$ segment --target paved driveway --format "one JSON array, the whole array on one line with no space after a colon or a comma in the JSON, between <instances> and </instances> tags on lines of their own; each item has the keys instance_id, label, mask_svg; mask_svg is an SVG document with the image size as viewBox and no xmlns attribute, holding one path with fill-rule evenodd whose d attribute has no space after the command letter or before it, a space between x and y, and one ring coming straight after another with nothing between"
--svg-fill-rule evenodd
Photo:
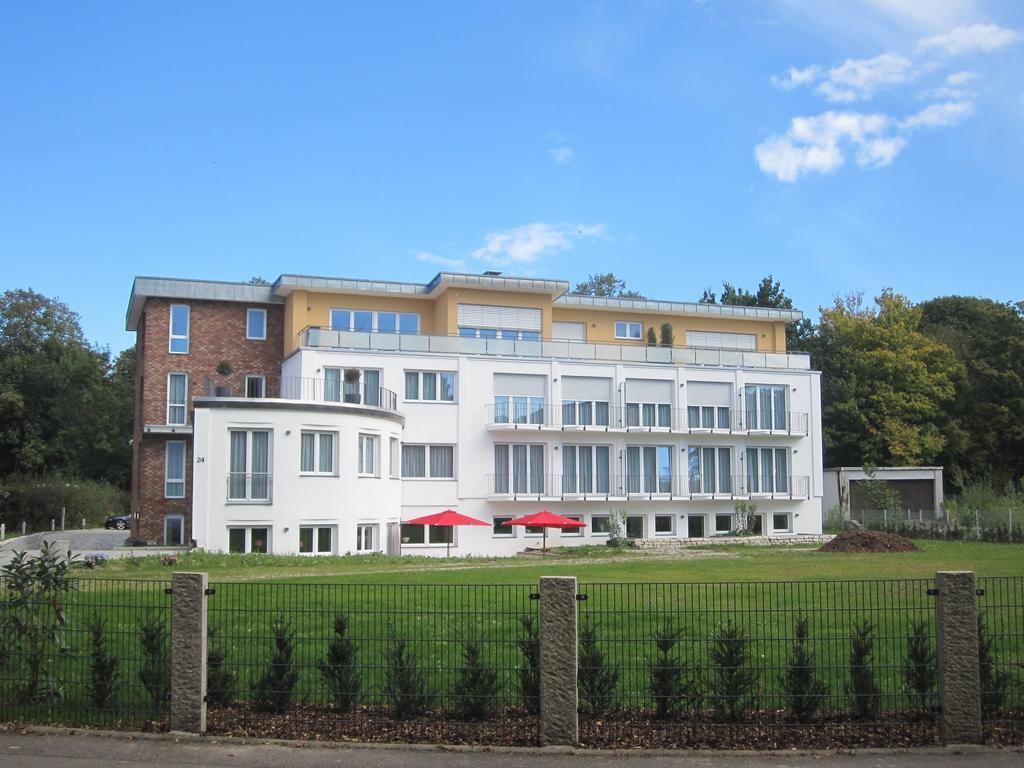
<instances>
[{"instance_id":1,"label":"paved driveway","mask_svg":"<svg viewBox=\"0 0 1024 768\"><path fill-rule=\"evenodd\" d=\"M126 547L129 532L103 529L87 529L39 533L17 538L8 539L0 544L0 567L10 561L16 551L38 552L44 541L69 540L72 551L81 556L93 554L101 554L111 558L135 557L160 554L167 552L180 552L183 548Z\"/></svg>"}]
</instances>

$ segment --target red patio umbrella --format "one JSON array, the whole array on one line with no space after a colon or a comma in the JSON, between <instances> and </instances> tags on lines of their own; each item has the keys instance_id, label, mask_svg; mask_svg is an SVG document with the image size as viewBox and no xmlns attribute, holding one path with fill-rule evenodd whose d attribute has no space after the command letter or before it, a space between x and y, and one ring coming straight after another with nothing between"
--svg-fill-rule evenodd
<instances>
[{"instance_id":1,"label":"red patio umbrella","mask_svg":"<svg viewBox=\"0 0 1024 768\"><path fill-rule=\"evenodd\" d=\"M459 513L453 510L449 509L439 513L436 513L405 521L403 524L441 526L452 528L456 526L488 526L492 524ZM446 557L450 555L451 530L446 540Z\"/></svg>"},{"instance_id":2,"label":"red patio umbrella","mask_svg":"<svg viewBox=\"0 0 1024 768\"><path fill-rule=\"evenodd\" d=\"M548 528L557 528L561 529L585 527L585 523L574 519L555 514L546 510L507 521L506 525L520 525L528 527L542 527L543 533L542 555L546 550L546 532Z\"/></svg>"}]
</instances>

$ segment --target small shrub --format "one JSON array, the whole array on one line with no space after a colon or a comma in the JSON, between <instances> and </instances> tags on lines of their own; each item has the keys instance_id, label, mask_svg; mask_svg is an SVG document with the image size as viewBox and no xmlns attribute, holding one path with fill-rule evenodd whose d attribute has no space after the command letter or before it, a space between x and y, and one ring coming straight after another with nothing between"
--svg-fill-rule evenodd
<instances>
[{"instance_id":1,"label":"small shrub","mask_svg":"<svg viewBox=\"0 0 1024 768\"><path fill-rule=\"evenodd\" d=\"M385 673L385 695L391 705L395 719L403 720L411 719L423 714L434 705L437 696L431 689L414 650L405 639L397 637L392 627L389 645L384 653Z\"/></svg>"},{"instance_id":2,"label":"small shrub","mask_svg":"<svg viewBox=\"0 0 1024 768\"><path fill-rule=\"evenodd\" d=\"M140 680L156 708L161 708L169 701L170 689L166 616L160 611L150 610L139 626L142 657L141 666L138 673Z\"/></svg>"},{"instance_id":3,"label":"small shrub","mask_svg":"<svg viewBox=\"0 0 1024 768\"><path fill-rule=\"evenodd\" d=\"M660 330L660 345L663 347L672 347L674 344L674 331L673 326L670 322L661 323Z\"/></svg>"},{"instance_id":4,"label":"small shrub","mask_svg":"<svg viewBox=\"0 0 1024 768\"><path fill-rule=\"evenodd\" d=\"M657 336L655 330L652 326L647 329L646 336L646 342L649 347L657 346L658 341Z\"/></svg>"},{"instance_id":5,"label":"small shrub","mask_svg":"<svg viewBox=\"0 0 1024 768\"><path fill-rule=\"evenodd\" d=\"M717 714L732 722L738 721L746 710L756 708L757 696L758 672L748 666L752 658L750 641L743 629L731 621L715 629L710 655L711 668L710 689L710 701Z\"/></svg>"},{"instance_id":6,"label":"small shrub","mask_svg":"<svg viewBox=\"0 0 1024 768\"><path fill-rule=\"evenodd\" d=\"M937 683L936 655L931 643L927 623L923 621L915 621L911 626L911 634L907 641L907 650L903 668L904 687L914 708L919 712L927 712L930 707L930 696Z\"/></svg>"},{"instance_id":7,"label":"small shrub","mask_svg":"<svg viewBox=\"0 0 1024 768\"><path fill-rule=\"evenodd\" d=\"M1003 707L1011 679L1009 673L998 668L994 654L993 642L989 633L983 617L979 612L978 621L978 643L980 682L983 713L987 715L997 711Z\"/></svg>"},{"instance_id":8,"label":"small shrub","mask_svg":"<svg viewBox=\"0 0 1024 768\"><path fill-rule=\"evenodd\" d=\"M96 708L105 709L112 703L120 664L116 656L109 650L104 619L94 612L88 621L87 626L90 637L90 671L88 695L91 702Z\"/></svg>"},{"instance_id":9,"label":"small shrub","mask_svg":"<svg viewBox=\"0 0 1024 768\"><path fill-rule=\"evenodd\" d=\"M540 714L540 679L539 638L537 624L535 618L532 614L525 614L518 620L524 632L515 642L523 658L521 664L518 668L518 675L523 706L530 715Z\"/></svg>"},{"instance_id":10,"label":"small shrub","mask_svg":"<svg viewBox=\"0 0 1024 768\"><path fill-rule=\"evenodd\" d=\"M273 620L272 629L274 644L274 652L268 665L262 676L253 685L253 706L256 711L281 714L287 710L291 702L295 686L298 680L298 673L293 660L295 644L294 632L290 623L284 617L279 615Z\"/></svg>"},{"instance_id":11,"label":"small shrub","mask_svg":"<svg viewBox=\"0 0 1024 768\"><path fill-rule=\"evenodd\" d=\"M808 621L805 616L798 616L795 623L793 644L786 670L780 681L784 695L791 713L798 722L805 723L813 719L823 703L828 689L817 673L816 658L808 643L809 634Z\"/></svg>"},{"instance_id":12,"label":"small shrub","mask_svg":"<svg viewBox=\"0 0 1024 768\"><path fill-rule=\"evenodd\" d=\"M462 663L457 672L452 691L455 718L461 721L481 721L487 719L493 712L499 691L499 684L497 672L486 665L483 656L483 644L477 637L462 641Z\"/></svg>"},{"instance_id":13,"label":"small shrub","mask_svg":"<svg viewBox=\"0 0 1024 768\"><path fill-rule=\"evenodd\" d=\"M606 661L603 653L597 645L597 626L586 622L580 626L579 635L578 684L579 692L579 708L581 712L594 716L600 716L611 708L620 675L619 671L609 666Z\"/></svg>"},{"instance_id":14,"label":"small shrub","mask_svg":"<svg viewBox=\"0 0 1024 768\"><path fill-rule=\"evenodd\" d=\"M207 662L207 701L211 704L227 704L235 698L236 681L234 672L230 668L225 647L217 639L217 633L214 625L209 625L207 635L208 639Z\"/></svg>"},{"instance_id":15,"label":"small shrub","mask_svg":"<svg viewBox=\"0 0 1024 768\"><path fill-rule=\"evenodd\" d=\"M655 717L660 720L669 719L681 710L695 711L699 709L702 699L699 681L692 666L688 663L680 660L676 648L683 635L683 629L674 626L667 618L664 623L653 635L657 655L648 663L649 687L655 706Z\"/></svg>"},{"instance_id":16,"label":"small shrub","mask_svg":"<svg viewBox=\"0 0 1024 768\"><path fill-rule=\"evenodd\" d=\"M352 712L358 704L362 696L362 676L357 666L358 648L349 636L349 618L347 614L340 613L335 616L334 625L334 638L330 641L326 660L318 668L325 681L334 707L341 712Z\"/></svg>"},{"instance_id":17,"label":"small shrub","mask_svg":"<svg viewBox=\"0 0 1024 768\"><path fill-rule=\"evenodd\" d=\"M849 680L846 690L852 700L854 713L861 719L867 720L876 718L881 704L881 690L877 682L873 666L873 660L875 625L866 619L854 625L849 662Z\"/></svg>"}]
</instances>

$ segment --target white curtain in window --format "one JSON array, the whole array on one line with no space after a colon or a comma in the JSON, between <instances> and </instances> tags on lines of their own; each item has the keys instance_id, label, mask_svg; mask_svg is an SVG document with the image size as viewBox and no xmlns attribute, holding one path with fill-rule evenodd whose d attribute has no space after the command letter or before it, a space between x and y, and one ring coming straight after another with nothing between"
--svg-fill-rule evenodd
<instances>
[{"instance_id":1,"label":"white curtain in window","mask_svg":"<svg viewBox=\"0 0 1024 768\"><path fill-rule=\"evenodd\" d=\"M455 375L453 372L440 372L440 399L444 401L454 401Z\"/></svg>"},{"instance_id":2,"label":"white curtain in window","mask_svg":"<svg viewBox=\"0 0 1024 768\"><path fill-rule=\"evenodd\" d=\"M529 445L530 453L530 491L533 493L543 493L544 487L543 446L537 445Z\"/></svg>"},{"instance_id":3,"label":"white curtain in window","mask_svg":"<svg viewBox=\"0 0 1024 768\"><path fill-rule=\"evenodd\" d=\"M652 446L644 446L643 451L643 491L648 493L657 492L657 449Z\"/></svg>"},{"instance_id":4,"label":"white curtain in window","mask_svg":"<svg viewBox=\"0 0 1024 768\"><path fill-rule=\"evenodd\" d=\"M334 436L330 433L321 433L319 436L319 463L318 468L321 473L331 473L334 469L333 452Z\"/></svg>"},{"instance_id":5,"label":"white curtain in window","mask_svg":"<svg viewBox=\"0 0 1024 768\"><path fill-rule=\"evenodd\" d=\"M425 372L421 374L422 380L422 387L423 391L422 395L424 400L437 400L436 373Z\"/></svg>"},{"instance_id":6,"label":"white curtain in window","mask_svg":"<svg viewBox=\"0 0 1024 768\"><path fill-rule=\"evenodd\" d=\"M405 372L405 400L419 400L419 372Z\"/></svg>"},{"instance_id":7,"label":"white curtain in window","mask_svg":"<svg viewBox=\"0 0 1024 768\"><path fill-rule=\"evenodd\" d=\"M577 481L577 446L564 445L562 449L563 477L563 493L577 493L579 488Z\"/></svg>"},{"instance_id":8,"label":"white curtain in window","mask_svg":"<svg viewBox=\"0 0 1024 768\"><path fill-rule=\"evenodd\" d=\"M786 395L786 388L783 386L773 387L774 423L773 428L777 430L785 430L787 426Z\"/></svg>"},{"instance_id":9,"label":"white curtain in window","mask_svg":"<svg viewBox=\"0 0 1024 768\"><path fill-rule=\"evenodd\" d=\"M178 442L168 442L166 446L166 481L165 496L170 497L184 497L184 480L185 444Z\"/></svg>"},{"instance_id":10,"label":"white curtain in window","mask_svg":"<svg viewBox=\"0 0 1024 768\"><path fill-rule=\"evenodd\" d=\"M495 493L507 493L509 490L509 446L505 444L496 444L494 447L494 466L495 484L494 489Z\"/></svg>"},{"instance_id":11,"label":"white curtain in window","mask_svg":"<svg viewBox=\"0 0 1024 768\"><path fill-rule=\"evenodd\" d=\"M580 491L584 493L593 493L593 450L592 446L581 446L579 449L579 473Z\"/></svg>"},{"instance_id":12,"label":"white curtain in window","mask_svg":"<svg viewBox=\"0 0 1024 768\"><path fill-rule=\"evenodd\" d=\"M731 472L731 449L726 447L720 447L718 450L718 491L722 493L731 493L732 489Z\"/></svg>"},{"instance_id":13,"label":"white curtain in window","mask_svg":"<svg viewBox=\"0 0 1024 768\"><path fill-rule=\"evenodd\" d=\"M701 469L703 493L714 493L716 473L715 468L715 449L708 447L702 449L701 462Z\"/></svg>"},{"instance_id":14,"label":"white curtain in window","mask_svg":"<svg viewBox=\"0 0 1024 768\"><path fill-rule=\"evenodd\" d=\"M640 426L640 418L639 403L627 403L626 410L627 426Z\"/></svg>"},{"instance_id":15,"label":"white curtain in window","mask_svg":"<svg viewBox=\"0 0 1024 768\"><path fill-rule=\"evenodd\" d=\"M454 478L454 446L431 446L430 451L430 476L436 478Z\"/></svg>"},{"instance_id":16,"label":"white curtain in window","mask_svg":"<svg viewBox=\"0 0 1024 768\"><path fill-rule=\"evenodd\" d=\"M609 424L609 402L595 402L595 425L608 426Z\"/></svg>"},{"instance_id":17,"label":"white curtain in window","mask_svg":"<svg viewBox=\"0 0 1024 768\"><path fill-rule=\"evenodd\" d=\"M563 401L562 408L562 425L576 425L576 401Z\"/></svg>"},{"instance_id":18,"label":"white curtain in window","mask_svg":"<svg viewBox=\"0 0 1024 768\"><path fill-rule=\"evenodd\" d=\"M252 499L269 499L269 433L265 431L252 431Z\"/></svg>"},{"instance_id":19,"label":"white curtain in window","mask_svg":"<svg viewBox=\"0 0 1024 768\"><path fill-rule=\"evenodd\" d=\"M330 402L339 402L341 399L341 368L324 368L324 400Z\"/></svg>"},{"instance_id":20,"label":"white curtain in window","mask_svg":"<svg viewBox=\"0 0 1024 768\"><path fill-rule=\"evenodd\" d=\"M168 416L170 424L184 424L186 419L186 394L187 374L170 374L168 385L168 399L170 407Z\"/></svg>"},{"instance_id":21,"label":"white curtain in window","mask_svg":"<svg viewBox=\"0 0 1024 768\"><path fill-rule=\"evenodd\" d=\"M775 457L775 491L779 493L785 493L789 492L788 463L788 454L786 449L775 449L774 453Z\"/></svg>"},{"instance_id":22,"label":"white curtain in window","mask_svg":"<svg viewBox=\"0 0 1024 768\"><path fill-rule=\"evenodd\" d=\"M364 391L364 404L374 406L380 406L380 372L375 370L364 370L362 373L363 377Z\"/></svg>"},{"instance_id":23,"label":"white curtain in window","mask_svg":"<svg viewBox=\"0 0 1024 768\"><path fill-rule=\"evenodd\" d=\"M512 456L513 464L512 469L513 491L517 493L526 493L528 486L528 445L514 445L512 448Z\"/></svg>"},{"instance_id":24,"label":"white curtain in window","mask_svg":"<svg viewBox=\"0 0 1024 768\"><path fill-rule=\"evenodd\" d=\"M402 476L406 478L426 478L426 450L425 446L419 445L402 445Z\"/></svg>"},{"instance_id":25,"label":"white curtain in window","mask_svg":"<svg viewBox=\"0 0 1024 768\"><path fill-rule=\"evenodd\" d=\"M608 446L595 446L596 484L596 491L599 493L610 493L610 450Z\"/></svg>"},{"instance_id":26,"label":"white curtain in window","mask_svg":"<svg viewBox=\"0 0 1024 768\"><path fill-rule=\"evenodd\" d=\"M627 447L627 492L636 493L641 491L641 460L640 447Z\"/></svg>"},{"instance_id":27,"label":"white curtain in window","mask_svg":"<svg viewBox=\"0 0 1024 768\"><path fill-rule=\"evenodd\" d=\"M248 434L244 431L232 431L230 435L230 455L229 462L230 468L229 497L238 499L245 498L247 455L247 442Z\"/></svg>"},{"instance_id":28,"label":"white curtain in window","mask_svg":"<svg viewBox=\"0 0 1024 768\"><path fill-rule=\"evenodd\" d=\"M305 472L311 472L315 471L315 435L312 433L302 433L300 443L301 450L300 465L300 471Z\"/></svg>"}]
</instances>

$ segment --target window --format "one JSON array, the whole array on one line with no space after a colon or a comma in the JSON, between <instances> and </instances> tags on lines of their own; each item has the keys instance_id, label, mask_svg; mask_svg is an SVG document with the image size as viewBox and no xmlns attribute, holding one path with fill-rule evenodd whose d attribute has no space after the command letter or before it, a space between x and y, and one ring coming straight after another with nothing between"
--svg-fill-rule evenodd
<instances>
[{"instance_id":1,"label":"window","mask_svg":"<svg viewBox=\"0 0 1024 768\"><path fill-rule=\"evenodd\" d=\"M611 531L611 523L609 515L592 515L591 520L591 535L609 535Z\"/></svg>"},{"instance_id":2,"label":"window","mask_svg":"<svg viewBox=\"0 0 1024 768\"><path fill-rule=\"evenodd\" d=\"M733 528L733 516L730 514L715 514L715 534L725 534L730 532Z\"/></svg>"},{"instance_id":3,"label":"window","mask_svg":"<svg viewBox=\"0 0 1024 768\"><path fill-rule=\"evenodd\" d=\"M637 494L669 494L672 490L672 452L670 446L626 446L627 492Z\"/></svg>"},{"instance_id":4,"label":"window","mask_svg":"<svg viewBox=\"0 0 1024 768\"><path fill-rule=\"evenodd\" d=\"M184 517L181 515L166 515L164 519L164 533L163 544L170 546L180 546L184 544Z\"/></svg>"},{"instance_id":5,"label":"window","mask_svg":"<svg viewBox=\"0 0 1024 768\"><path fill-rule=\"evenodd\" d=\"M358 524L357 527L356 553L370 553L378 551L379 547L379 526L376 524Z\"/></svg>"},{"instance_id":6,"label":"window","mask_svg":"<svg viewBox=\"0 0 1024 768\"><path fill-rule=\"evenodd\" d=\"M410 544L415 545L420 544L424 544L426 535L425 526L421 525L411 525L403 523L401 526L401 540L403 544Z\"/></svg>"},{"instance_id":7,"label":"window","mask_svg":"<svg viewBox=\"0 0 1024 768\"><path fill-rule=\"evenodd\" d=\"M248 308L247 313L246 338L252 340L265 340L267 328L267 314L266 309L254 308Z\"/></svg>"},{"instance_id":8,"label":"window","mask_svg":"<svg viewBox=\"0 0 1024 768\"><path fill-rule=\"evenodd\" d=\"M627 427L660 427L667 428L671 427L671 403L626 403L626 417Z\"/></svg>"},{"instance_id":9,"label":"window","mask_svg":"<svg viewBox=\"0 0 1024 768\"><path fill-rule=\"evenodd\" d=\"M686 342L688 346L695 347L752 351L756 351L757 341L755 334L748 334L719 332L686 331Z\"/></svg>"},{"instance_id":10,"label":"window","mask_svg":"<svg viewBox=\"0 0 1024 768\"><path fill-rule=\"evenodd\" d=\"M744 410L747 430L771 431L776 430L787 431L787 420L786 385L746 385L744 389Z\"/></svg>"},{"instance_id":11,"label":"window","mask_svg":"<svg viewBox=\"0 0 1024 768\"><path fill-rule=\"evenodd\" d=\"M353 310L347 309L330 309L330 324L331 330L386 333L413 334L419 334L419 315L414 313L399 313L387 311Z\"/></svg>"},{"instance_id":12,"label":"window","mask_svg":"<svg viewBox=\"0 0 1024 768\"><path fill-rule=\"evenodd\" d=\"M506 523L514 518L511 516L493 516L493 537L515 537L515 532L514 527Z\"/></svg>"},{"instance_id":13,"label":"window","mask_svg":"<svg viewBox=\"0 0 1024 768\"><path fill-rule=\"evenodd\" d=\"M627 516L625 522L625 534L627 539L640 539L644 538L644 522L645 518L642 516Z\"/></svg>"},{"instance_id":14,"label":"window","mask_svg":"<svg viewBox=\"0 0 1024 768\"><path fill-rule=\"evenodd\" d=\"M171 304L170 312L169 352L175 354L188 354L189 350L190 320L190 309L189 305Z\"/></svg>"},{"instance_id":15,"label":"window","mask_svg":"<svg viewBox=\"0 0 1024 768\"><path fill-rule=\"evenodd\" d=\"M358 434L358 460L357 471L359 475L366 476L377 476L377 467L378 437L374 435L364 434Z\"/></svg>"},{"instance_id":16,"label":"window","mask_svg":"<svg viewBox=\"0 0 1024 768\"><path fill-rule=\"evenodd\" d=\"M546 403L543 397L511 396L496 396L494 406L494 424L506 423L517 424L535 424L540 425L545 423L545 417Z\"/></svg>"},{"instance_id":17,"label":"window","mask_svg":"<svg viewBox=\"0 0 1024 768\"><path fill-rule=\"evenodd\" d=\"M586 401L562 400L562 426L609 426L610 403L606 401Z\"/></svg>"},{"instance_id":18,"label":"window","mask_svg":"<svg viewBox=\"0 0 1024 768\"><path fill-rule=\"evenodd\" d=\"M729 407L689 405L687 409L688 428L692 430L699 429L711 430L715 429L724 430L731 430L731 416Z\"/></svg>"},{"instance_id":19,"label":"window","mask_svg":"<svg viewBox=\"0 0 1024 768\"><path fill-rule=\"evenodd\" d=\"M746 480L749 494L760 494L789 493L788 458L788 450L784 448L746 448Z\"/></svg>"},{"instance_id":20,"label":"window","mask_svg":"<svg viewBox=\"0 0 1024 768\"><path fill-rule=\"evenodd\" d=\"M400 443L398 438L390 437L390 477L393 479L400 479Z\"/></svg>"},{"instance_id":21,"label":"window","mask_svg":"<svg viewBox=\"0 0 1024 768\"><path fill-rule=\"evenodd\" d=\"M341 402L376 406L380 406L380 370L364 369L324 367L324 400L330 402Z\"/></svg>"},{"instance_id":22,"label":"window","mask_svg":"<svg viewBox=\"0 0 1024 768\"><path fill-rule=\"evenodd\" d=\"M271 500L271 480L269 454L270 446L270 432L263 430L230 430L229 452L228 501L256 501L263 502Z\"/></svg>"},{"instance_id":23,"label":"window","mask_svg":"<svg viewBox=\"0 0 1024 768\"><path fill-rule=\"evenodd\" d=\"M417 545L432 544L454 544L453 526L435 526L411 525L402 523L401 528L401 535L403 544Z\"/></svg>"},{"instance_id":24,"label":"window","mask_svg":"<svg viewBox=\"0 0 1024 768\"><path fill-rule=\"evenodd\" d=\"M563 494L602 494L606 495L610 493L610 446L562 445L562 490Z\"/></svg>"},{"instance_id":25,"label":"window","mask_svg":"<svg viewBox=\"0 0 1024 768\"><path fill-rule=\"evenodd\" d=\"M583 536L584 527L578 527L576 528L567 528L561 530L561 537L578 537ZM574 514L570 515L564 515L569 519L580 522L584 521L582 515Z\"/></svg>"},{"instance_id":26,"label":"window","mask_svg":"<svg viewBox=\"0 0 1024 768\"><path fill-rule=\"evenodd\" d=\"M306 555L329 555L334 553L335 526L299 526L299 553Z\"/></svg>"},{"instance_id":27,"label":"window","mask_svg":"<svg viewBox=\"0 0 1024 768\"><path fill-rule=\"evenodd\" d=\"M337 433L333 432L311 431L302 431L300 438L300 472L304 474L313 474L332 475L337 473L337 466L335 458L335 446L337 439Z\"/></svg>"},{"instance_id":28,"label":"window","mask_svg":"<svg viewBox=\"0 0 1024 768\"><path fill-rule=\"evenodd\" d=\"M790 514L777 513L772 515L773 527L773 532L790 532L791 528L790 521Z\"/></svg>"},{"instance_id":29,"label":"window","mask_svg":"<svg viewBox=\"0 0 1024 768\"><path fill-rule=\"evenodd\" d=\"M619 339L625 339L638 340L642 338L642 323L638 322L624 321L617 321L615 324L615 337Z\"/></svg>"},{"instance_id":30,"label":"window","mask_svg":"<svg viewBox=\"0 0 1024 768\"><path fill-rule=\"evenodd\" d=\"M539 331L509 329L469 327L465 326L459 326L458 331L459 336L465 338L497 339L518 341L539 341L541 336Z\"/></svg>"},{"instance_id":31,"label":"window","mask_svg":"<svg viewBox=\"0 0 1024 768\"><path fill-rule=\"evenodd\" d=\"M188 375L184 373L169 373L167 391L167 425L187 425L187 401Z\"/></svg>"},{"instance_id":32,"label":"window","mask_svg":"<svg viewBox=\"0 0 1024 768\"><path fill-rule=\"evenodd\" d=\"M671 535L674 531L674 527L675 515L655 515L654 521L655 525L654 531L656 535Z\"/></svg>"},{"instance_id":33,"label":"window","mask_svg":"<svg viewBox=\"0 0 1024 768\"><path fill-rule=\"evenodd\" d=\"M264 376L260 375L246 375L245 380L245 398L264 398L266 395L266 380Z\"/></svg>"},{"instance_id":34,"label":"window","mask_svg":"<svg viewBox=\"0 0 1024 768\"><path fill-rule=\"evenodd\" d=\"M232 527L228 528L229 552L234 553L258 553L265 554L269 552L270 527Z\"/></svg>"},{"instance_id":35,"label":"window","mask_svg":"<svg viewBox=\"0 0 1024 768\"><path fill-rule=\"evenodd\" d=\"M454 479L454 446L448 445L417 445L403 444L401 448L402 454L401 464L402 468L402 477L406 479Z\"/></svg>"},{"instance_id":36,"label":"window","mask_svg":"<svg viewBox=\"0 0 1024 768\"><path fill-rule=\"evenodd\" d=\"M527 444L495 444L494 449L495 479L494 492L498 494L528 494L541 495L544 491L544 446Z\"/></svg>"},{"instance_id":37,"label":"window","mask_svg":"<svg viewBox=\"0 0 1024 768\"><path fill-rule=\"evenodd\" d=\"M689 490L693 494L732 494L732 478L731 474L732 466L731 448L710 446L702 447L691 446L688 450Z\"/></svg>"},{"instance_id":38,"label":"window","mask_svg":"<svg viewBox=\"0 0 1024 768\"><path fill-rule=\"evenodd\" d=\"M415 401L431 401L454 402L455 394L455 373L450 371L433 372L405 371L405 399Z\"/></svg>"},{"instance_id":39,"label":"window","mask_svg":"<svg viewBox=\"0 0 1024 768\"><path fill-rule=\"evenodd\" d=\"M168 441L165 445L165 498L185 498L185 467L186 445L184 441Z\"/></svg>"}]
</instances>

